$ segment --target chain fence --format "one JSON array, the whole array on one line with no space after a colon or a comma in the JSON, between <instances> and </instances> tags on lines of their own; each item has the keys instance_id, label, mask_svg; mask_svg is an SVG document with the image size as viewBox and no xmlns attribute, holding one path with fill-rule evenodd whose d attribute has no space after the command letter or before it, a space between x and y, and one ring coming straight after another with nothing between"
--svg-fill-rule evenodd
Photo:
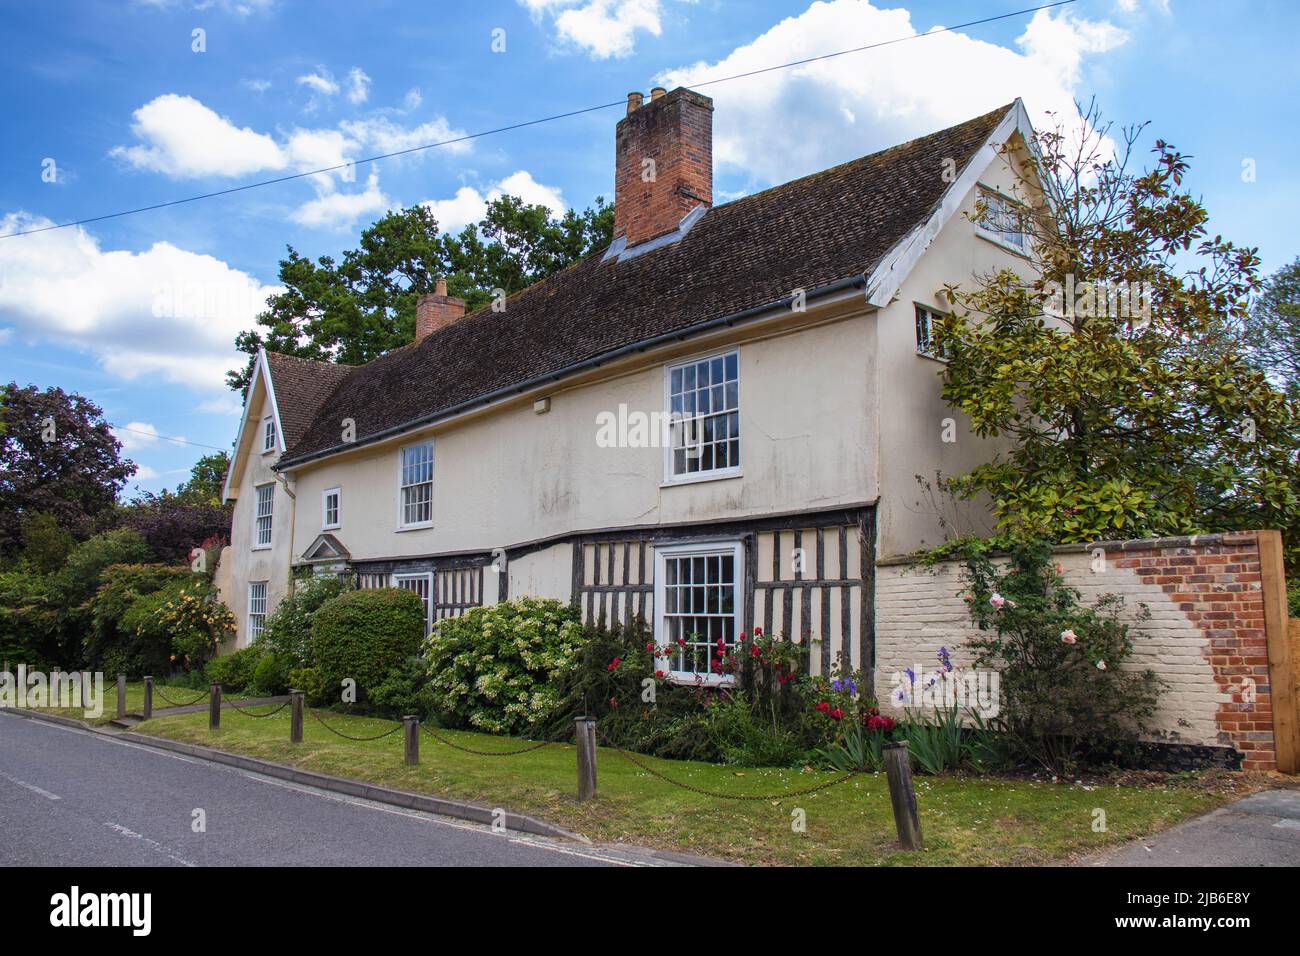
<instances>
[{"instance_id":1,"label":"chain fence","mask_svg":"<svg viewBox=\"0 0 1300 956\"><path fill-rule=\"evenodd\" d=\"M372 736L353 736L340 731L330 726L312 710L305 708L310 715L328 731L342 738L358 742L368 742L385 738L403 729L403 725L399 723L394 727L383 733Z\"/></svg>"},{"instance_id":2,"label":"chain fence","mask_svg":"<svg viewBox=\"0 0 1300 956\"><path fill-rule=\"evenodd\" d=\"M835 779L807 787L779 794L729 794L700 787L675 780L656 770L608 738L596 724L596 733L606 745L614 749L625 759L643 771L664 782L679 788L701 795L713 798L742 801L757 801L772 802L807 795L831 788L847 781L859 775L860 771L851 771Z\"/></svg>"},{"instance_id":3,"label":"chain fence","mask_svg":"<svg viewBox=\"0 0 1300 956\"><path fill-rule=\"evenodd\" d=\"M180 702L172 699L162 692L161 685L155 683L153 686L153 692L164 701L176 707L185 707L194 705L209 697L211 691L205 691L193 700L189 702Z\"/></svg>"},{"instance_id":4,"label":"chain fence","mask_svg":"<svg viewBox=\"0 0 1300 956\"><path fill-rule=\"evenodd\" d=\"M236 711L248 717L258 719L271 717L290 705L291 701L286 700L275 706L269 712L263 713L254 713L250 708L242 707L229 698L223 695L222 701L223 705L228 705Z\"/></svg>"},{"instance_id":5,"label":"chain fence","mask_svg":"<svg viewBox=\"0 0 1300 956\"><path fill-rule=\"evenodd\" d=\"M484 751L466 747L444 737L421 723L421 728L431 737L437 741L456 750L470 754L481 756L509 756L518 755L535 751L551 745L552 741L544 741L514 750L502 751Z\"/></svg>"}]
</instances>

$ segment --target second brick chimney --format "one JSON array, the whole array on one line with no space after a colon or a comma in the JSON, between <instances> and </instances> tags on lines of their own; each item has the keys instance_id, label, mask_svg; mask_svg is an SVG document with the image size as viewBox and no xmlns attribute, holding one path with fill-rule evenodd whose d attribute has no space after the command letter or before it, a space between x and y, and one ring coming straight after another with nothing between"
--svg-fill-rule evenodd
<instances>
[{"instance_id":1,"label":"second brick chimney","mask_svg":"<svg viewBox=\"0 0 1300 956\"><path fill-rule=\"evenodd\" d=\"M647 103L640 93L629 94L627 115L616 125L615 236L626 235L627 248L676 230L683 217L697 206L712 206L712 99L682 87L668 93L656 87Z\"/></svg>"},{"instance_id":2,"label":"second brick chimney","mask_svg":"<svg viewBox=\"0 0 1300 956\"><path fill-rule=\"evenodd\" d=\"M429 334L455 322L465 315L465 300L458 298L448 297L445 279L438 279L435 293L426 293L417 301L416 318L415 341L420 341Z\"/></svg>"}]
</instances>

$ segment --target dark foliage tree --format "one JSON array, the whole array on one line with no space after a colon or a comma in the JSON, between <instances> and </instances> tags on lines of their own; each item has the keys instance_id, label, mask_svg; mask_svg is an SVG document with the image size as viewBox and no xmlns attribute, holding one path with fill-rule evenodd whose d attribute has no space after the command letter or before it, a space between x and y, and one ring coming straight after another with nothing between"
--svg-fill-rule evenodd
<instances>
[{"instance_id":1,"label":"dark foliage tree","mask_svg":"<svg viewBox=\"0 0 1300 956\"><path fill-rule=\"evenodd\" d=\"M21 546L23 521L36 514L47 514L76 538L83 539L93 532L97 516L112 509L117 494L136 469L133 463L120 457L121 444L112 434L100 408L83 396L54 387L41 390L33 386L21 388L12 382L0 389L0 527L0 555L10 555Z\"/></svg>"}]
</instances>

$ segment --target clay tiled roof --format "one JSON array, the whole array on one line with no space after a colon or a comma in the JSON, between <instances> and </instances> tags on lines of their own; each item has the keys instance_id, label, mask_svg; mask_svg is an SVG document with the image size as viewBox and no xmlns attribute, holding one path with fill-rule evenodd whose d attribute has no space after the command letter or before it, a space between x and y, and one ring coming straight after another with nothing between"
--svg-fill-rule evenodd
<instances>
[{"instance_id":1,"label":"clay tiled roof","mask_svg":"<svg viewBox=\"0 0 1300 956\"><path fill-rule=\"evenodd\" d=\"M870 272L884 255L935 210L950 182L941 175L947 157L962 170L1012 107L1008 105L962 124L709 210L680 241L619 261L596 254L510 298L503 313L484 309L359 368L345 369L277 356L273 370L287 446L282 466L338 447L342 419L354 419L359 443L541 379L627 347L786 298L796 288L811 290ZM294 382L289 394L281 393L281 368Z\"/></svg>"}]
</instances>

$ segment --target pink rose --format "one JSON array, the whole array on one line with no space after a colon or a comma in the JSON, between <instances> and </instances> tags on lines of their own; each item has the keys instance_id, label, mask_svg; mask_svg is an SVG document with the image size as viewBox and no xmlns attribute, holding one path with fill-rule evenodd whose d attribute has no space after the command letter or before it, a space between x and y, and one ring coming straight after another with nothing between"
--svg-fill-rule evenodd
<instances>
[{"instance_id":1,"label":"pink rose","mask_svg":"<svg viewBox=\"0 0 1300 956\"><path fill-rule=\"evenodd\" d=\"M1072 629L1066 629L1061 634L1061 639L1063 643L1070 645L1077 644L1077 636Z\"/></svg>"},{"instance_id":2,"label":"pink rose","mask_svg":"<svg viewBox=\"0 0 1300 956\"><path fill-rule=\"evenodd\" d=\"M989 599L989 603L996 609L1001 609L1006 603L1006 599L998 593L994 592Z\"/></svg>"},{"instance_id":3,"label":"pink rose","mask_svg":"<svg viewBox=\"0 0 1300 956\"><path fill-rule=\"evenodd\" d=\"M1107 668L1106 662L1104 660L1100 660L1096 665L1099 670L1106 670Z\"/></svg>"}]
</instances>

